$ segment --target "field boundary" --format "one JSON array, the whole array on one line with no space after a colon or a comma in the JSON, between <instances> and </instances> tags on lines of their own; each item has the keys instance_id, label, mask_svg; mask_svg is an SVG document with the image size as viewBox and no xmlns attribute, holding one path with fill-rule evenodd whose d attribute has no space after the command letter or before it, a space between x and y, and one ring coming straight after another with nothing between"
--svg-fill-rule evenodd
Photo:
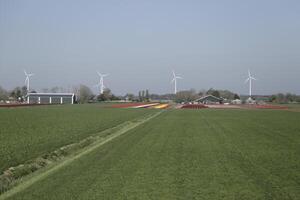
<instances>
[{"instance_id":1,"label":"field boundary","mask_svg":"<svg viewBox=\"0 0 300 200\"><path fill-rule=\"evenodd\" d=\"M62 104L0 104L0 108L14 108L29 107L43 106L56 105L64 105Z\"/></svg>"},{"instance_id":2,"label":"field boundary","mask_svg":"<svg viewBox=\"0 0 300 200\"><path fill-rule=\"evenodd\" d=\"M22 164L16 167L12 167L5 171L0 177L0 200L7 198L27 188L36 182L45 178L56 171L65 166L85 155L95 150L101 146L107 143L129 131L146 122L160 115L164 111L161 111L156 113L145 116L141 118L128 121L116 126L105 130L87 138L79 142L68 145L60 148L50 153L37 158L29 163Z\"/></svg>"}]
</instances>

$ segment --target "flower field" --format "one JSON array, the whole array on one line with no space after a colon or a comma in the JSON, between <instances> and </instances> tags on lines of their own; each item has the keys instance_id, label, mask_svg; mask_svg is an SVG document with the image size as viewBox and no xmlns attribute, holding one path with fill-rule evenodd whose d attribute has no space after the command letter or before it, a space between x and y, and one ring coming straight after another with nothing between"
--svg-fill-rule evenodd
<instances>
[{"instance_id":1,"label":"flower field","mask_svg":"<svg viewBox=\"0 0 300 200\"><path fill-rule=\"evenodd\" d=\"M112 105L113 108L149 108L164 109L170 106L169 105L169 104L152 103L122 103L118 104Z\"/></svg>"},{"instance_id":2,"label":"flower field","mask_svg":"<svg viewBox=\"0 0 300 200\"><path fill-rule=\"evenodd\" d=\"M185 109L202 109L207 108L209 107L203 104L187 104L185 105L184 105L180 108Z\"/></svg>"},{"instance_id":3,"label":"flower field","mask_svg":"<svg viewBox=\"0 0 300 200\"><path fill-rule=\"evenodd\" d=\"M159 109L165 109L169 107L169 104L160 104L155 106L154 107L154 108Z\"/></svg>"}]
</instances>

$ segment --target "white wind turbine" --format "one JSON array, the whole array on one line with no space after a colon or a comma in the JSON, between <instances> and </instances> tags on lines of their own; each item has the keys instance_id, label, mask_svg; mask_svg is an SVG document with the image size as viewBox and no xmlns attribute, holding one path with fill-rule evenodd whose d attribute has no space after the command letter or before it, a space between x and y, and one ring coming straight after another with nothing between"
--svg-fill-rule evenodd
<instances>
[{"instance_id":1,"label":"white wind turbine","mask_svg":"<svg viewBox=\"0 0 300 200\"><path fill-rule=\"evenodd\" d=\"M171 82L171 83L174 82L174 94L178 93L177 92L177 79L184 79L181 77L176 75L173 69L172 74L173 72L173 78Z\"/></svg>"},{"instance_id":2,"label":"white wind turbine","mask_svg":"<svg viewBox=\"0 0 300 200\"><path fill-rule=\"evenodd\" d=\"M249 82L249 98L253 97L252 96L252 80L258 80L252 76L250 72L250 70L248 70L248 77L245 81L245 83Z\"/></svg>"},{"instance_id":3,"label":"white wind turbine","mask_svg":"<svg viewBox=\"0 0 300 200\"><path fill-rule=\"evenodd\" d=\"M104 85L104 77L108 76L110 74L102 74L98 72L97 73L99 76L100 77L99 84L95 85L100 87L100 94L103 94L105 86Z\"/></svg>"},{"instance_id":4,"label":"white wind turbine","mask_svg":"<svg viewBox=\"0 0 300 200\"><path fill-rule=\"evenodd\" d=\"M34 75L33 73L27 73L25 69L24 72L24 73L26 77L25 82L25 84L27 88L27 93L31 92L30 91L30 77Z\"/></svg>"}]
</instances>

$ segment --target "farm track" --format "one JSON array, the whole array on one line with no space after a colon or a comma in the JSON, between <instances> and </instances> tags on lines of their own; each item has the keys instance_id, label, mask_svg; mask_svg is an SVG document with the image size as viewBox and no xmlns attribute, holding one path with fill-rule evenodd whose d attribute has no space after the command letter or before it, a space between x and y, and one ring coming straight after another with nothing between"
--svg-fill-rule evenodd
<instances>
[{"instance_id":1,"label":"farm track","mask_svg":"<svg viewBox=\"0 0 300 200\"><path fill-rule=\"evenodd\" d=\"M126 126L124 126L120 129L113 133L109 134L106 138L100 138L99 142L97 140L88 146L80 150L76 153L69 156L58 162L54 163L51 164L43 169L32 174L27 177L24 178L24 181L20 180L20 182L14 187L10 190L0 195L0 200L5 199L27 188L38 181L39 181L45 178L54 173L60 169L70 164L74 161L86 155L95 150L103 145L124 134L130 130L135 128L148 121L156 117L162 113L164 111L161 111L154 114L152 114L141 119L128 122Z\"/></svg>"}]
</instances>

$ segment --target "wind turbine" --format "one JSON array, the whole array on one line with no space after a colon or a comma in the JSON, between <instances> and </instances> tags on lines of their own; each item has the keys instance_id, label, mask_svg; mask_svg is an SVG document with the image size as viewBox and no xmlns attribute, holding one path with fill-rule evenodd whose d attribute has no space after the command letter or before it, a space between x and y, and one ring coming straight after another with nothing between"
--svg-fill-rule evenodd
<instances>
[{"instance_id":1,"label":"wind turbine","mask_svg":"<svg viewBox=\"0 0 300 200\"><path fill-rule=\"evenodd\" d=\"M252 76L250 72L250 70L248 70L248 77L245 81L245 83L249 82L249 98L253 97L252 96L252 80L258 80Z\"/></svg>"},{"instance_id":2,"label":"wind turbine","mask_svg":"<svg viewBox=\"0 0 300 200\"><path fill-rule=\"evenodd\" d=\"M178 93L177 92L177 79L184 79L181 77L176 75L173 69L172 74L173 72L173 78L171 82L171 83L174 82L174 94Z\"/></svg>"},{"instance_id":3,"label":"wind turbine","mask_svg":"<svg viewBox=\"0 0 300 200\"><path fill-rule=\"evenodd\" d=\"M27 89L27 93L31 92L30 91L30 77L34 75L33 73L27 73L25 69L24 72L24 73L26 77L25 82L25 83L27 86L26 85Z\"/></svg>"},{"instance_id":4,"label":"wind turbine","mask_svg":"<svg viewBox=\"0 0 300 200\"><path fill-rule=\"evenodd\" d=\"M97 71L97 73L99 76L100 77L99 84L95 85L98 86L100 87L100 94L103 94L105 86L104 85L104 77L108 76L110 74L102 74Z\"/></svg>"}]
</instances>

